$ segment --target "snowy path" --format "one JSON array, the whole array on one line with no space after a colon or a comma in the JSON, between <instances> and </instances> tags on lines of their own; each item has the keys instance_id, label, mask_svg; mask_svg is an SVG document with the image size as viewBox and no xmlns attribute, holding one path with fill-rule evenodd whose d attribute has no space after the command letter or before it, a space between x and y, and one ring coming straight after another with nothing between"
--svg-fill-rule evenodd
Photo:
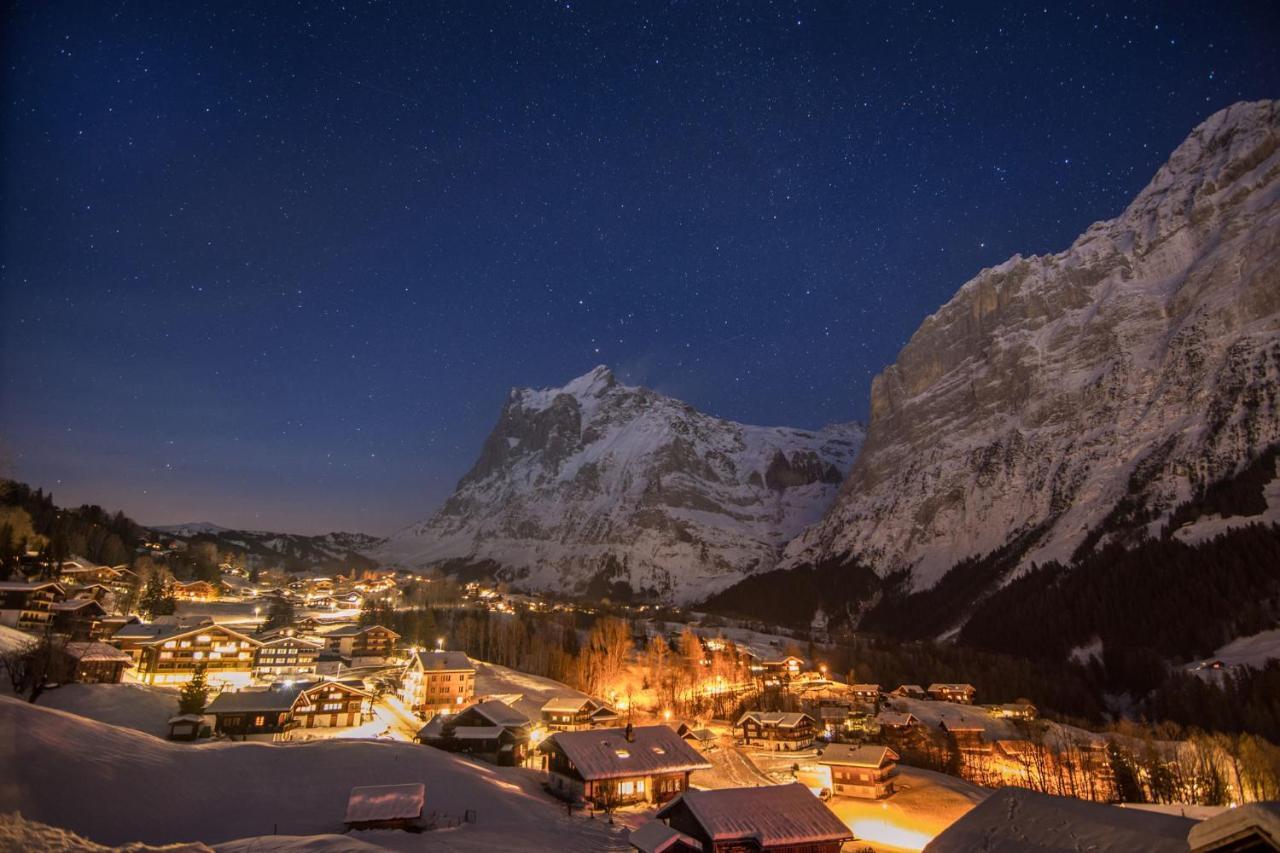
<instances>
[{"instance_id":1,"label":"snowy path","mask_svg":"<svg viewBox=\"0 0 1280 853\"><path fill-rule=\"evenodd\" d=\"M691 784L704 788L753 787L778 784L754 764L749 757L735 748L729 747L709 751L703 756L714 765L711 770L697 771L691 776Z\"/></svg>"}]
</instances>

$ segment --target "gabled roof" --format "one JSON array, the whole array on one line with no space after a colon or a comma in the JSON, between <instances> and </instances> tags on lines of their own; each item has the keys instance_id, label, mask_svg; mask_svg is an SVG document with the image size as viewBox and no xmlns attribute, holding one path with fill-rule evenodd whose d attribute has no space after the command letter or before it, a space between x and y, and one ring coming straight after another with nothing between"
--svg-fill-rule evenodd
<instances>
[{"instance_id":1,"label":"gabled roof","mask_svg":"<svg viewBox=\"0 0 1280 853\"><path fill-rule=\"evenodd\" d=\"M326 632L322 636L329 637L334 637L355 636L377 630L384 631L399 639L399 634L384 626L378 625L370 625L366 626L354 625L344 625Z\"/></svg>"},{"instance_id":2,"label":"gabled roof","mask_svg":"<svg viewBox=\"0 0 1280 853\"><path fill-rule=\"evenodd\" d=\"M498 726L522 726L527 725L531 722L527 716L499 700L492 699L474 704L468 709L478 714L485 719Z\"/></svg>"},{"instance_id":3,"label":"gabled roof","mask_svg":"<svg viewBox=\"0 0 1280 853\"><path fill-rule=\"evenodd\" d=\"M891 692L898 694L903 694L920 693L922 694L926 692L922 686L917 684L901 684Z\"/></svg>"},{"instance_id":4,"label":"gabled roof","mask_svg":"<svg viewBox=\"0 0 1280 853\"><path fill-rule=\"evenodd\" d=\"M788 845L815 844L851 840L854 833L803 784L794 784L711 790L688 790L659 810L654 817L663 819L684 807L714 842L751 841L763 848Z\"/></svg>"},{"instance_id":5,"label":"gabled roof","mask_svg":"<svg viewBox=\"0 0 1280 853\"><path fill-rule=\"evenodd\" d=\"M889 762L899 761L899 755L887 746L865 745L856 747L846 744L831 744L825 748L817 761L818 764L871 768L878 768Z\"/></svg>"},{"instance_id":6,"label":"gabled roof","mask_svg":"<svg viewBox=\"0 0 1280 853\"><path fill-rule=\"evenodd\" d=\"M880 692L880 684L850 684L849 689L853 692L869 692L876 693Z\"/></svg>"},{"instance_id":7,"label":"gabled roof","mask_svg":"<svg viewBox=\"0 0 1280 853\"><path fill-rule=\"evenodd\" d=\"M794 728L802 724L805 719L814 722L813 718L809 715L801 712L780 712L748 711L743 713L739 720L735 723L735 727L743 725L746 721L751 720L762 726L775 726L779 728Z\"/></svg>"},{"instance_id":8,"label":"gabled roof","mask_svg":"<svg viewBox=\"0 0 1280 853\"><path fill-rule=\"evenodd\" d=\"M464 652L433 650L418 652L411 666L418 666L425 671L440 672L474 671L474 665Z\"/></svg>"},{"instance_id":9,"label":"gabled roof","mask_svg":"<svg viewBox=\"0 0 1280 853\"><path fill-rule=\"evenodd\" d=\"M701 849L701 843L657 820L651 820L636 829L631 831L627 839L628 843L640 853L665 853L681 844L692 849Z\"/></svg>"},{"instance_id":10,"label":"gabled roof","mask_svg":"<svg viewBox=\"0 0 1280 853\"><path fill-rule=\"evenodd\" d=\"M540 708L541 712L554 713L577 713L587 705L597 706L601 704L588 697L557 696L550 699Z\"/></svg>"},{"instance_id":11,"label":"gabled roof","mask_svg":"<svg viewBox=\"0 0 1280 853\"><path fill-rule=\"evenodd\" d=\"M35 591L49 587L53 587L57 588L59 592L64 592L63 587L58 583L54 581L5 581L0 583L0 591L25 591L30 592Z\"/></svg>"},{"instance_id":12,"label":"gabled roof","mask_svg":"<svg viewBox=\"0 0 1280 853\"><path fill-rule=\"evenodd\" d=\"M322 642L295 635L278 635L276 636L264 637L259 639L259 643L264 647L299 645L318 650L324 647Z\"/></svg>"},{"instance_id":13,"label":"gabled roof","mask_svg":"<svg viewBox=\"0 0 1280 853\"><path fill-rule=\"evenodd\" d=\"M127 639L150 640L158 638L167 638L184 630L179 626L174 624L132 622L124 625L112 635L112 639Z\"/></svg>"},{"instance_id":14,"label":"gabled roof","mask_svg":"<svg viewBox=\"0 0 1280 853\"><path fill-rule=\"evenodd\" d=\"M566 755L584 779L591 780L708 769L712 766L669 727L662 725L633 727L631 741L626 739L626 729L618 728L555 733L542 744L542 750L558 749Z\"/></svg>"},{"instance_id":15,"label":"gabled roof","mask_svg":"<svg viewBox=\"0 0 1280 853\"><path fill-rule=\"evenodd\" d=\"M56 611L68 612L80 610L89 607L95 608L99 611L101 615L106 615L106 610L97 600L90 598L77 598L75 599L69 599L53 603L50 609Z\"/></svg>"},{"instance_id":16,"label":"gabled roof","mask_svg":"<svg viewBox=\"0 0 1280 853\"><path fill-rule=\"evenodd\" d=\"M928 691L930 693L943 691L954 692L976 692L976 690L972 685L960 683L934 683L929 686Z\"/></svg>"},{"instance_id":17,"label":"gabled roof","mask_svg":"<svg viewBox=\"0 0 1280 853\"><path fill-rule=\"evenodd\" d=\"M273 687L265 689L247 689L236 692L224 692L217 695L204 710L211 714L290 711L305 685L297 684L290 687Z\"/></svg>"},{"instance_id":18,"label":"gabled roof","mask_svg":"<svg viewBox=\"0 0 1280 853\"><path fill-rule=\"evenodd\" d=\"M969 853L975 850L1008 851L1012 853L1047 853L1069 849L1086 849L1100 853L1186 853L1188 832L1196 823L1191 819L1159 813L1048 795L1017 787L1007 787L997 790L951 825L926 846L925 853Z\"/></svg>"},{"instance_id":19,"label":"gabled roof","mask_svg":"<svg viewBox=\"0 0 1280 853\"><path fill-rule=\"evenodd\" d=\"M898 727L902 727L919 724L919 719L909 712L904 713L887 710L882 710L875 717L876 722L883 726Z\"/></svg>"},{"instance_id":20,"label":"gabled roof","mask_svg":"<svg viewBox=\"0 0 1280 853\"><path fill-rule=\"evenodd\" d=\"M119 650L112 646L99 642L70 642L65 644L64 650L67 655L82 662L118 662L131 663L132 659L128 654Z\"/></svg>"},{"instance_id":21,"label":"gabled roof","mask_svg":"<svg viewBox=\"0 0 1280 853\"><path fill-rule=\"evenodd\" d=\"M248 641L255 647L262 645L262 641L222 624L208 622L188 629L175 626L160 626L174 628L173 632L157 635L149 640L144 640L140 645L156 645L168 641L218 630L228 633L238 640ZM114 636L120 637L125 629L123 629Z\"/></svg>"},{"instance_id":22,"label":"gabled roof","mask_svg":"<svg viewBox=\"0 0 1280 853\"><path fill-rule=\"evenodd\" d=\"M332 681L310 682L301 684L302 692L307 694L308 698L312 698L312 694L336 688L344 692L355 693L365 697L370 695L362 686L358 686L348 681Z\"/></svg>"}]
</instances>

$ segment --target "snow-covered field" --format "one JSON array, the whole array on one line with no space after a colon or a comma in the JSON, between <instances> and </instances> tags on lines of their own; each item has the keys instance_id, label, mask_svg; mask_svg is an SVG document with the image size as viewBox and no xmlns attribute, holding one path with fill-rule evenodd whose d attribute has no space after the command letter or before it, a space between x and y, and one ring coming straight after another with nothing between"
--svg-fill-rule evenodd
<instances>
[{"instance_id":1,"label":"snow-covered field","mask_svg":"<svg viewBox=\"0 0 1280 853\"><path fill-rule=\"evenodd\" d=\"M536 775L529 771L479 765L431 748L399 743L350 740L300 744L226 743L180 744L0 696L0 813L19 812L26 818L70 830L101 844L205 842L226 850L370 849L351 842L354 837L376 848L460 851L606 851L627 849L621 827L581 817L567 818L560 806L541 791ZM475 810L476 823L420 834L372 832L332 839L279 839L290 847L259 836L311 836L342 833L346 801L352 786L423 782L427 791L427 812L460 819L467 810Z\"/></svg>"},{"instance_id":2,"label":"snow-covered field","mask_svg":"<svg viewBox=\"0 0 1280 853\"><path fill-rule=\"evenodd\" d=\"M880 801L835 797L829 803L830 807L853 831L859 840L857 845L868 845L879 853L897 853L901 851L919 851L934 837L987 797L992 791L957 778L922 769L899 765L899 775L896 780L896 793L891 797Z\"/></svg>"},{"instance_id":3,"label":"snow-covered field","mask_svg":"<svg viewBox=\"0 0 1280 853\"><path fill-rule=\"evenodd\" d=\"M1280 627L1245 637L1238 638L1218 649L1212 658L1220 661L1229 666L1246 666L1261 667L1270 659L1280 659Z\"/></svg>"},{"instance_id":4,"label":"snow-covered field","mask_svg":"<svg viewBox=\"0 0 1280 853\"><path fill-rule=\"evenodd\" d=\"M130 729L163 738L168 734L167 720L177 713L179 691L175 688L154 687L131 683L116 684L72 684L45 691L38 698L38 706L68 712L92 720Z\"/></svg>"},{"instance_id":5,"label":"snow-covered field","mask_svg":"<svg viewBox=\"0 0 1280 853\"><path fill-rule=\"evenodd\" d=\"M519 711L535 721L540 719L540 709L549 699L559 696L586 697L584 693L548 678L528 674L494 664L474 661L476 668L476 692L477 696L500 694L520 694L523 698L511 704Z\"/></svg>"}]
</instances>

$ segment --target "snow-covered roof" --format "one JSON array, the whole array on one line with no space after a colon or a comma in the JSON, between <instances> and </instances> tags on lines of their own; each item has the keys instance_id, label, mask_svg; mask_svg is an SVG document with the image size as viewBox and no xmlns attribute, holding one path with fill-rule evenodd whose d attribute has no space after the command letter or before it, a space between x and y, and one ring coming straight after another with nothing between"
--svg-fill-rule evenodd
<instances>
[{"instance_id":1,"label":"snow-covered roof","mask_svg":"<svg viewBox=\"0 0 1280 853\"><path fill-rule=\"evenodd\" d=\"M474 665L464 652L433 650L417 652L416 662L424 671L474 671Z\"/></svg>"},{"instance_id":2,"label":"snow-covered roof","mask_svg":"<svg viewBox=\"0 0 1280 853\"><path fill-rule=\"evenodd\" d=\"M1249 838L1267 839L1274 849L1280 848L1280 802L1261 802L1242 805L1205 820L1192 827L1187 839L1192 851L1225 850L1238 849L1227 845L1232 842L1238 844Z\"/></svg>"},{"instance_id":3,"label":"snow-covered roof","mask_svg":"<svg viewBox=\"0 0 1280 853\"><path fill-rule=\"evenodd\" d=\"M477 703L469 708L497 726L518 726L527 725L530 721L527 716L499 700L493 699Z\"/></svg>"},{"instance_id":4,"label":"snow-covered roof","mask_svg":"<svg viewBox=\"0 0 1280 853\"><path fill-rule=\"evenodd\" d=\"M555 733L544 742L542 749L559 748L569 759L584 779L591 780L708 769L712 766L668 726L661 725L633 727L631 740L626 739L626 728L617 728Z\"/></svg>"},{"instance_id":5,"label":"snow-covered roof","mask_svg":"<svg viewBox=\"0 0 1280 853\"><path fill-rule=\"evenodd\" d=\"M215 714L257 712L287 711L291 709L298 696L302 692L304 685L298 684L289 687L274 687L266 689L247 689L236 692L224 692L215 697L206 708L206 713Z\"/></svg>"},{"instance_id":6,"label":"snow-covered roof","mask_svg":"<svg viewBox=\"0 0 1280 853\"><path fill-rule=\"evenodd\" d=\"M852 692L863 693L880 693L880 684L852 684L848 686Z\"/></svg>"},{"instance_id":7,"label":"snow-covered roof","mask_svg":"<svg viewBox=\"0 0 1280 853\"><path fill-rule=\"evenodd\" d=\"M748 840L763 848L845 841L853 838L853 832L803 784L794 784L710 790L688 790L658 811L654 817L664 819L682 807L686 809L714 842Z\"/></svg>"},{"instance_id":8,"label":"snow-covered roof","mask_svg":"<svg viewBox=\"0 0 1280 853\"><path fill-rule=\"evenodd\" d=\"M598 704L593 699L586 697L557 696L550 699L540 708L541 712L556 713L576 713L589 704L594 705Z\"/></svg>"},{"instance_id":9,"label":"snow-covered roof","mask_svg":"<svg viewBox=\"0 0 1280 853\"><path fill-rule=\"evenodd\" d=\"M875 719L881 726L898 727L910 726L919 723L919 719L909 712L903 713L887 710L882 710L876 715Z\"/></svg>"},{"instance_id":10,"label":"snow-covered roof","mask_svg":"<svg viewBox=\"0 0 1280 853\"><path fill-rule=\"evenodd\" d=\"M122 662L129 663L133 660L129 655L112 646L99 642L68 642L64 648L67 655L83 662Z\"/></svg>"},{"instance_id":11,"label":"snow-covered roof","mask_svg":"<svg viewBox=\"0 0 1280 853\"><path fill-rule=\"evenodd\" d=\"M62 591L61 585L53 581L36 582L18 581L4 581L0 583L0 591L6 592L13 591L34 591L48 587L55 587Z\"/></svg>"},{"instance_id":12,"label":"snow-covered roof","mask_svg":"<svg viewBox=\"0 0 1280 853\"><path fill-rule=\"evenodd\" d=\"M899 755L887 746L871 745L854 746L847 744L831 744L824 749L817 763L824 765L833 765L872 768L878 768L887 763L899 761Z\"/></svg>"},{"instance_id":13,"label":"snow-covered roof","mask_svg":"<svg viewBox=\"0 0 1280 853\"><path fill-rule=\"evenodd\" d=\"M1149 853L1188 853L1187 835L1196 822L1187 818L1047 795L1022 788L1008 787L996 791L945 830L925 847L925 853L968 853L975 850L997 850L1003 853L1048 853L1062 850L1068 842L1071 849L1086 849L1094 853L1128 853L1139 850Z\"/></svg>"},{"instance_id":14,"label":"snow-covered roof","mask_svg":"<svg viewBox=\"0 0 1280 853\"><path fill-rule=\"evenodd\" d=\"M390 629L380 625L370 625L366 626L354 625L343 625L325 632L324 637L335 637L354 636L376 630L386 631L396 637L401 636Z\"/></svg>"},{"instance_id":15,"label":"snow-covered roof","mask_svg":"<svg viewBox=\"0 0 1280 853\"><path fill-rule=\"evenodd\" d=\"M679 844L695 849L701 849L701 843L657 820L652 820L629 832L627 842L640 853L664 853Z\"/></svg>"},{"instance_id":16,"label":"snow-covered roof","mask_svg":"<svg viewBox=\"0 0 1280 853\"><path fill-rule=\"evenodd\" d=\"M425 804L425 785L421 783L355 787L350 792L344 822L349 823L411 819L421 817Z\"/></svg>"},{"instance_id":17,"label":"snow-covered roof","mask_svg":"<svg viewBox=\"0 0 1280 853\"><path fill-rule=\"evenodd\" d=\"M105 615L106 611L99 602L91 598L76 598L53 603L50 609L57 611L69 612L78 610L88 607L95 607Z\"/></svg>"},{"instance_id":18,"label":"snow-covered roof","mask_svg":"<svg viewBox=\"0 0 1280 853\"><path fill-rule=\"evenodd\" d=\"M928 692L932 693L937 692L976 692L972 685L960 683L934 683L929 686Z\"/></svg>"},{"instance_id":19,"label":"snow-covered roof","mask_svg":"<svg viewBox=\"0 0 1280 853\"><path fill-rule=\"evenodd\" d=\"M775 726L779 728L794 728L802 724L806 718L813 723L813 718L803 712L778 712L748 711L743 713L734 726L741 726L744 722L751 720L763 726Z\"/></svg>"},{"instance_id":20,"label":"snow-covered roof","mask_svg":"<svg viewBox=\"0 0 1280 853\"><path fill-rule=\"evenodd\" d=\"M891 692L895 694L924 694L926 691L919 684L901 684Z\"/></svg>"}]
</instances>

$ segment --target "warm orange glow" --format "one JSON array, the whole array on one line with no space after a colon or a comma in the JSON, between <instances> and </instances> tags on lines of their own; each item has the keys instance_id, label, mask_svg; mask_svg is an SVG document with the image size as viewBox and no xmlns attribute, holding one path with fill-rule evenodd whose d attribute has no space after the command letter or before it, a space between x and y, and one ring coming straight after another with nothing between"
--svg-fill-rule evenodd
<instances>
[{"instance_id":1,"label":"warm orange glow","mask_svg":"<svg viewBox=\"0 0 1280 853\"><path fill-rule=\"evenodd\" d=\"M916 851L921 850L932 840L933 836L923 831L908 829L880 819L859 819L852 822L850 827L858 840Z\"/></svg>"}]
</instances>

